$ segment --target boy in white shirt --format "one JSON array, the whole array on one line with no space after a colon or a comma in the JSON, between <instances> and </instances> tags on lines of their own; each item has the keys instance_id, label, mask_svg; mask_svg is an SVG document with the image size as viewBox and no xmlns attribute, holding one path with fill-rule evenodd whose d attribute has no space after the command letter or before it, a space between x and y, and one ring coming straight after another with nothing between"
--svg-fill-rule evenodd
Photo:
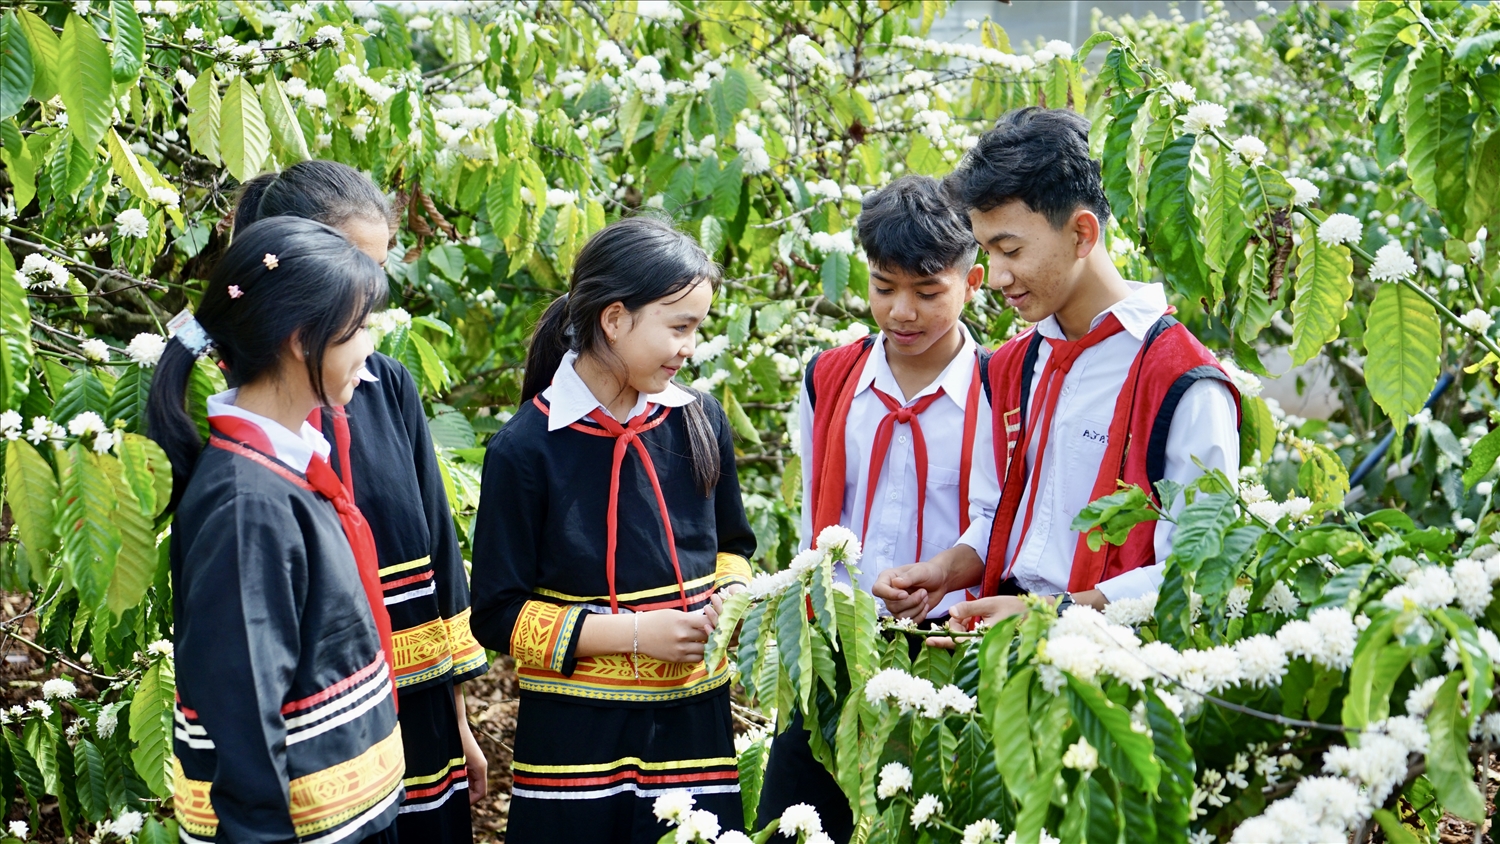
<instances>
[{"instance_id":1,"label":"boy in white shirt","mask_svg":"<svg viewBox=\"0 0 1500 844\"><path fill-rule=\"evenodd\" d=\"M997 349L987 369L992 393L995 463L984 467L992 480L975 484L976 528L983 524L989 535L977 541L973 529L955 546L918 564L884 570L872 590L898 616L922 619L939 608L951 590L980 586L982 597L948 607L954 622L995 621L1025 610L1019 593L1055 594L1059 610L1073 602L1100 608L1112 600L1143 595L1158 588L1174 525L1167 520L1137 524L1124 545L1091 550L1070 523L1089 502L1115 491L1121 479L1155 494L1155 483L1163 478L1187 485L1203 473L1196 462L1232 474L1239 468L1238 395L1213 356L1173 317L1161 285L1124 281L1103 244L1103 228L1109 213L1098 162L1088 158L1088 120L1071 111L1028 108L1008 114L980 140L945 184L950 194L967 209L974 236L990 258L990 286L1034 326Z\"/></svg>"},{"instance_id":2,"label":"boy in white shirt","mask_svg":"<svg viewBox=\"0 0 1500 844\"><path fill-rule=\"evenodd\" d=\"M819 354L808 364L800 405L800 435L803 475L802 549L808 548L821 530L834 523L847 527L862 539L863 554L857 588L869 590L884 569L916 562L952 546L971 525L969 497L990 498L999 490L975 490L971 476L993 485L991 438L991 415L979 369L988 356L959 321L963 310L983 281L983 268L975 264L976 248L967 223L934 178L906 176L865 198L857 225L870 267L869 302L881 333ZM820 812L826 832L838 842L849 840L853 815L835 780L813 756L799 717L773 744L759 810L762 825L796 802L812 803ZM939 614L964 597L957 591L933 604ZM840 569L837 579L850 584L849 572Z\"/></svg>"}]
</instances>

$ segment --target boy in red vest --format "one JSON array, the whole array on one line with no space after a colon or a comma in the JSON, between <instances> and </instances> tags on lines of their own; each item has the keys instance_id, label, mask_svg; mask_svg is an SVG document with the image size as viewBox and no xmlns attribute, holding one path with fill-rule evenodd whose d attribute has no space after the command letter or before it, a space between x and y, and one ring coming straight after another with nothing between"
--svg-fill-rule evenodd
<instances>
[{"instance_id":1,"label":"boy in red vest","mask_svg":"<svg viewBox=\"0 0 1500 844\"><path fill-rule=\"evenodd\" d=\"M883 569L917 562L952 546L970 525L969 498L994 498L999 491L971 489L970 474L993 479L991 435L990 413L978 368L988 356L959 321L963 309L983 283L983 268L975 264L976 248L967 221L932 177L906 176L865 198L856 226L870 266L869 301L881 333L816 355L808 364L800 404L800 451L805 467L801 547L806 549L826 526L844 525L862 539L863 555L857 583L841 568L837 580L868 592ZM836 841L848 841L853 829L849 804L833 778L812 754L800 717L774 740L759 811L762 826L794 803L810 803L820 811L825 831ZM964 596L936 596L932 609L939 614Z\"/></svg>"},{"instance_id":2,"label":"boy in red vest","mask_svg":"<svg viewBox=\"0 0 1500 844\"><path fill-rule=\"evenodd\" d=\"M1125 281L1102 242L1109 211L1098 162L1088 158L1089 121L1070 110L1029 108L1009 113L979 140L944 186L968 212L974 237L989 256L989 285L1034 326L1003 345L990 360L987 374L993 400L994 474L1003 493L986 501L978 498L998 487L992 482L975 482L977 525L993 519L987 542L959 544L918 564L885 570L872 590L897 616L921 619L937 608L954 589L977 587L981 596L949 607L954 623L992 622L1025 610L1020 593L1056 596L1059 611L1074 602L1101 609L1112 600L1142 596L1158 589L1175 526L1167 520L1137 524L1124 544L1091 551L1070 522L1089 502L1117 490L1120 479L1155 494L1155 483L1164 478L1186 485L1203 473L1193 460L1233 475L1239 467L1239 397L1213 356L1171 314L1162 286Z\"/></svg>"}]
</instances>

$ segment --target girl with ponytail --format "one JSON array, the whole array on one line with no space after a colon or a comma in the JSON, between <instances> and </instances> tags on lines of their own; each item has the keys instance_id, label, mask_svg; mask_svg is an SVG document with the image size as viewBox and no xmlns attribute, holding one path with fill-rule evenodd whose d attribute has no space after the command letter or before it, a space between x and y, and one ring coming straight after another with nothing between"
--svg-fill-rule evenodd
<instances>
[{"instance_id":1,"label":"girl with ponytail","mask_svg":"<svg viewBox=\"0 0 1500 844\"><path fill-rule=\"evenodd\" d=\"M484 651L471 634L468 579L422 401L413 377L400 362L376 352L368 357L366 377L349 398L315 414L309 421L333 443L334 466L372 527L378 556L381 587L393 629L396 683L406 750L407 792L398 823L400 837L406 843L465 844L473 840L469 806L486 794L487 763L469 727L461 683L489 670ZM259 219L301 216L334 226L371 258L384 264L393 220L385 198L365 174L343 164L327 161L306 161L244 183L235 213L235 236Z\"/></svg>"},{"instance_id":2,"label":"girl with ponytail","mask_svg":"<svg viewBox=\"0 0 1500 844\"><path fill-rule=\"evenodd\" d=\"M179 326L159 362L148 403L148 433L164 448L173 466L175 517L170 545L177 677L174 808L185 839L205 841L286 841L311 837L393 843L405 767L390 670L393 649L369 525L329 462L330 444L305 419L314 409L349 401L371 349L365 321L386 294L381 268L333 228L306 219L275 218L250 226L238 234L208 281L196 317ZM235 389L208 398L210 436L206 445L184 404L195 358L215 348Z\"/></svg>"},{"instance_id":3,"label":"girl with ponytail","mask_svg":"<svg viewBox=\"0 0 1500 844\"><path fill-rule=\"evenodd\" d=\"M488 443L473 548L474 633L484 646L512 654L521 691L507 839L514 844L561 840L655 844L669 829L652 811L656 796L683 788L726 829L742 829L726 662L704 663L704 652L724 595L747 585L755 542L743 510L728 419L713 397L674 384L673 377L694 351L694 335L708 312L719 277L718 269L694 241L654 218L630 218L607 226L588 241L576 259L569 292L550 306L537 326L527 358L521 409Z\"/></svg>"}]
</instances>

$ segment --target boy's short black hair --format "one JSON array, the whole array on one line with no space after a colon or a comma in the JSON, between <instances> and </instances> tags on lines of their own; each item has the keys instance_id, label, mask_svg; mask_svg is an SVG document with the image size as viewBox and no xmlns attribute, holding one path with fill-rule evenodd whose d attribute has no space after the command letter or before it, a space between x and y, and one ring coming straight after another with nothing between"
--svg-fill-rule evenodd
<instances>
[{"instance_id":1,"label":"boy's short black hair","mask_svg":"<svg viewBox=\"0 0 1500 844\"><path fill-rule=\"evenodd\" d=\"M917 276L930 276L954 267L966 258L972 263L977 247L966 216L956 208L938 180L925 176L907 175L864 197L856 224L859 236L870 265L875 268L895 269Z\"/></svg>"},{"instance_id":2,"label":"boy's short black hair","mask_svg":"<svg viewBox=\"0 0 1500 844\"><path fill-rule=\"evenodd\" d=\"M1110 206L1103 188L1101 162L1089 158L1089 120L1071 110L1028 107L1007 113L998 120L994 128L984 133L944 184L950 194L964 209L990 210L1017 198L1033 211L1045 215L1054 229L1061 229L1080 206L1093 212L1102 224L1108 222Z\"/></svg>"}]
</instances>

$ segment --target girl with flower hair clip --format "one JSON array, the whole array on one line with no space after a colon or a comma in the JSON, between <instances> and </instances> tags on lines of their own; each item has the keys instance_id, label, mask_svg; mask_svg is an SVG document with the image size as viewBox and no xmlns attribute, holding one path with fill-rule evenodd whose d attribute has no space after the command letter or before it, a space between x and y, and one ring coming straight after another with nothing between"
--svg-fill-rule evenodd
<instances>
[{"instance_id":1,"label":"girl with flower hair clip","mask_svg":"<svg viewBox=\"0 0 1500 844\"><path fill-rule=\"evenodd\" d=\"M486 795L487 762L469 727L461 684L488 671L485 653L470 633L468 580L420 394L412 376L400 362L377 352L369 355L360 383L346 403L314 411L308 421L334 444L333 466L369 520L376 544L383 602L391 618L399 714L406 745L407 791L398 826L403 841L454 844L473 841L469 806ZM367 176L346 165L327 161L303 161L279 172L261 175L243 185L235 214L235 235L259 219L286 216L310 218L337 228L367 255L383 266L391 236L391 212L385 198ZM268 269L277 270L279 256L268 253L263 260Z\"/></svg>"},{"instance_id":2,"label":"girl with flower hair clip","mask_svg":"<svg viewBox=\"0 0 1500 844\"><path fill-rule=\"evenodd\" d=\"M538 323L528 355L520 410L488 443L473 549L474 632L481 643L514 657L520 689L508 842L576 841L654 844L670 829L653 812L653 800L670 789L685 789L728 830L743 828L731 718L728 662L704 663L705 645L717 621L722 595L745 587L755 542L741 502L729 422L713 397L675 385L673 377L694 352L694 334L708 313L720 270L693 240L658 220L641 217L617 221L594 235L577 255L569 292L551 305Z\"/></svg>"},{"instance_id":3,"label":"girl with flower hair clip","mask_svg":"<svg viewBox=\"0 0 1500 844\"><path fill-rule=\"evenodd\" d=\"M308 220L280 217L241 231L213 272L194 317L181 315L157 365L147 408L147 433L162 446L172 465L175 517L170 545L177 689L173 805L185 841L277 841L308 840L394 842L405 765L394 697L389 618L382 603L370 525L330 465L328 440L304 421L313 409L349 401L371 349L365 321L387 291L381 268L333 228ZM198 357L215 348L234 389L207 398L210 433L206 446L185 406L187 386ZM274 271L262 259L267 252L280 257Z\"/></svg>"}]
</instances>

